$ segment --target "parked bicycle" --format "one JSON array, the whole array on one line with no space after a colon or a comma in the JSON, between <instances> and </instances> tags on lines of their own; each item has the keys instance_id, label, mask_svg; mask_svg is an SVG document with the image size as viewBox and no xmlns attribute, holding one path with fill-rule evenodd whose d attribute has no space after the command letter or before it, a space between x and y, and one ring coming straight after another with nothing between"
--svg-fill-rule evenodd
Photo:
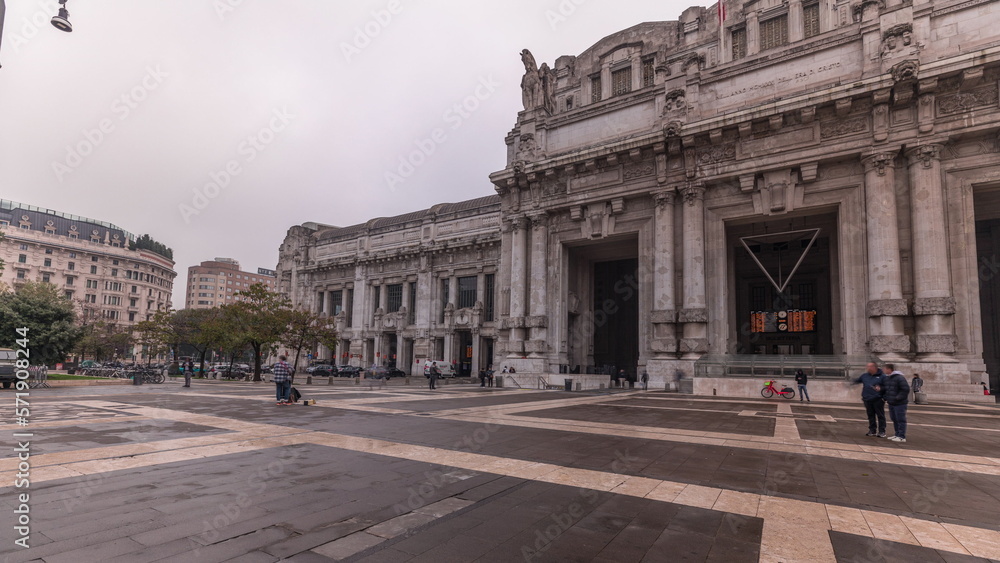
<instances>
[{"instance_id":1,"label":"parked bicycle","mask_svg":"<svg viewBox=\"0 0 1000 563\"><path fill-rule=\"evenodd\" d=\"M785 386L779 390L775 385L775 380L768 380L761 391L761 395L765 398L771 398L776 394L785 398L786 399L792 399L795 395L795 391L791 387Z\"/></svg>"}]
</instances>

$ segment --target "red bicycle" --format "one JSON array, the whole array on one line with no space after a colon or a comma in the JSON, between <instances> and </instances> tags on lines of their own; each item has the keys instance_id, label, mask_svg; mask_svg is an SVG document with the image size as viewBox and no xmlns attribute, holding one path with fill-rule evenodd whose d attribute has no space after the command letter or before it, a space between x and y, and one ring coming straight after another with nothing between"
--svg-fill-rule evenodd
<instances>
[{"instance_id":1,"label":"red bicycle","mask_svg":"<svg viewBox=\"0 0 1000 563\"><path fill-rule=\"evenodd\" d=\"M776 394L788 399L794 398L795 392L791 387L785 386L780 390L775 387L775 381L770 380L766 382L765 386L761 391L761 395L765 398L771 398Z\"/></svg>"}]
</instances>

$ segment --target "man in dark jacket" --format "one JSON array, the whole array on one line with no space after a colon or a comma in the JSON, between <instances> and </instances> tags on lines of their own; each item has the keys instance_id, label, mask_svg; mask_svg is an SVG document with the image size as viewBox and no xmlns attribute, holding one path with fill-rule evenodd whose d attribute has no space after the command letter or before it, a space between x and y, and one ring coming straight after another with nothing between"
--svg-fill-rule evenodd
<instances>
[{"instance_id":1,"label":"man in dark jacket","mask_svg":"<svg viewBox=\"0 0 1000 563\"><path fill-rule=\"evenodd\" d=\"M862 399L865 406L869 424L869 430L866 436L886 437L885 433L886 423L883 389L885 381L884 372L873 362L869 362L867 366L866 372L852 381L856 384L863 384Z\"/></svg>"},{"instance_id":2,"label":"man in dark jacket","mask_svg":"<svg viewBox=\"0 0 1000 563\"><path fill-rule=\"evenodd\" d=\"M807 389L808 375L800 368L796 373L795 380L797 384L801 403L804 398L807 402L811 402Z\"/></svg>"},{"instance_id":3,"label":"man in dark jacket","mask_svg":"<svg viewBox=\"0 0 1000 563\"><path fill-rule=\"evenodd\" d=\"M889 438L892 442L906 443L906 431L907 423L906 416L910 391L910 386L903 374L895 369L894 364L886 364L885 368L890 374L885 378L884 389L885 399L889 406L889 413L894 426L894 436Z\"/></svg>"},{"instance_id":4,"label":"man in dark jacket","mask_svg":"<svg viewBox=\"0 0 1000 563\"><path fill-rule=\"evenodd\" d=\"M437 381L441 373L439 368L436 362L433 362L430 368L429 373L429 388L432 390L436 389Z\"/></svg>"}]
</instances>

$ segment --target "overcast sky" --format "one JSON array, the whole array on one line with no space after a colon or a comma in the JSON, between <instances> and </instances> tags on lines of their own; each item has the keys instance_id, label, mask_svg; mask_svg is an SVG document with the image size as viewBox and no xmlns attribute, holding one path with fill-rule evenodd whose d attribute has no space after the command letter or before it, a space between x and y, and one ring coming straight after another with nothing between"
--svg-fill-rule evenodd
<instances>
[{"instance_id":1,"label":"overcast sky","mask_svg":"<svg viewBox=\"0 0 1000 563\"><path fill-rule=\"evenodd\" d=\"M136 234L146 233L173 248L180 277L193 264L219 256L236 258L245 269L274 268L279 244L290 226L310 221L342 226L494 193L487 175L506 166L504 139L521 107L519 50L529 47L540 64L564 54L578 54L606 35L641 22L676 19L687 4L660 0L508 0L504 1L384 0L136 0L68 1L74 32L62 33L47 23L59 8L55 0L8 0L0 64L0 197L111 222ZM436 139L421 144L430 155L410 171L399 162L439 129ZM173 304L183 306L179 287ZM456 103L474 110L455 111Z\"/></svg>"}]
</instances>

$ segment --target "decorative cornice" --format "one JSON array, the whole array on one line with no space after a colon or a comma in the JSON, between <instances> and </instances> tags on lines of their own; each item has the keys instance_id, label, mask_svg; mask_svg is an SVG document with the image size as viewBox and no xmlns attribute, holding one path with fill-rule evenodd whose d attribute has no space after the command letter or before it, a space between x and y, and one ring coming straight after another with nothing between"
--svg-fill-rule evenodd
<instances>
[{"instance_id":1,"label":"decorative cornice","mask_svg":"<svg viewBox=\"0 0 1000 563\"><path fill-rule=\"evenodd\" d=\"M884 176L887 169L893 169L895 166L895 154L887 152L880 152L861 157L861 161L864 168L865 173L876 171L879 176Z\"/></svg>"},{"instance_id":2,"label":"decorative cornice","mask_svg":"<svg viewBox=\"0 0 1000 563\"><path fill-rule=\"evenodd\" d=\"M933 165L935 161L939 161L941 156L941 151L944 147L940 144L927 144L905 150L905 152L911 166L921 164L926 169L930 169Z\"/></svg>"}]
</instances>

